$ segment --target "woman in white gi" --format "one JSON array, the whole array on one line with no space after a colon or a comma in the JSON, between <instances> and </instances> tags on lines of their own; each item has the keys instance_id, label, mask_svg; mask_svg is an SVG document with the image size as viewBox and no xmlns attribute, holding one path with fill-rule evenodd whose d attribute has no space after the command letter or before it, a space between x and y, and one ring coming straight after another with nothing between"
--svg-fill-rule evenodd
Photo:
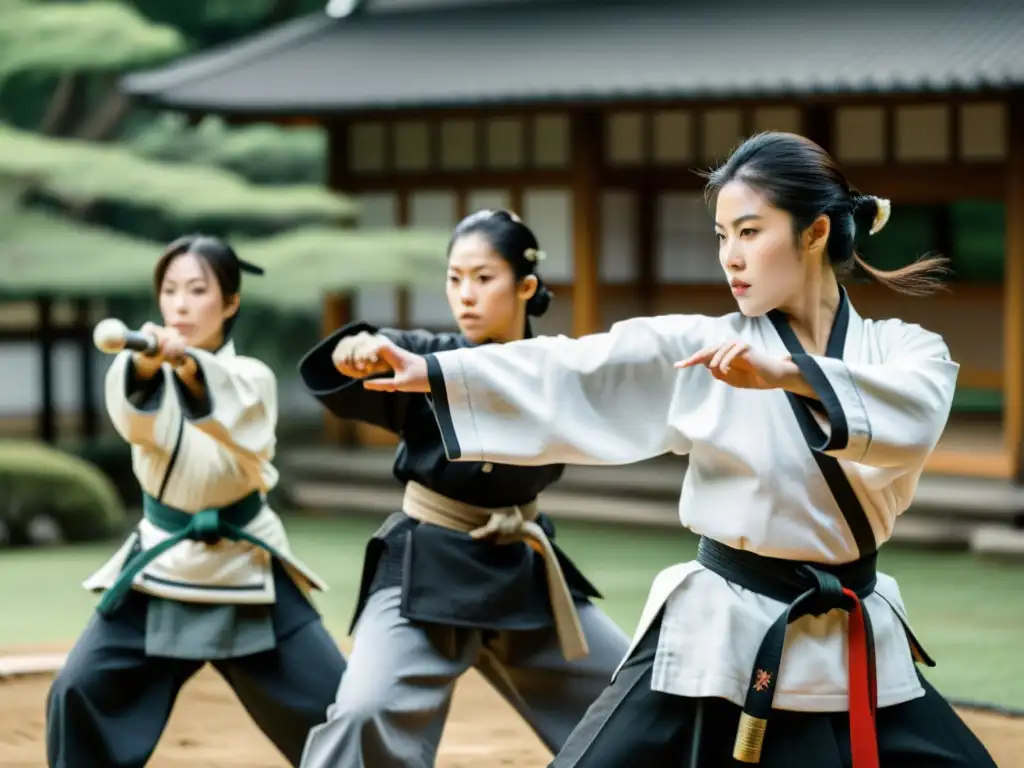
<instances>
[{"instance_id":1,"label":"woman in white gi","mask_svg":"<svg viewBox=\"0 0 1024 768\"><path fill-rule=\"evenodd\" d=\"M426 768L433 765L455 680L475 665L555 753L604 687L628 647L628 637L589 600L598 593L556 546L551 521L538 511L537 497L564 473L560 463L520 468L487 461L449 463L429 400L421 395L368 392L360 379L390 370L380 365L381 356L399 348L418 354L479 345L495 346L532 335L528 317L543 315L552 298L535 269L543 254L533 233L519 218L505 211L482 211L465 218L455 229L448 252L447 297L461 333L381 329L365 323L351 323L317 345L299 365L306 388L333 414L383 427L401 437L393 472L406 488L402 509L391 516L368 544L354 626L354 643L348 668L326 722L312 730L302 764L304 768Z\"/></svg>"},{"instance_id":2,"label":"woman in white gi","mask_svg":"<svg viewBox=\"0 0 1024 768\"><path fill-rule=\"evenodd\" d=\"M958 370L940 336L898 320L863 320L851 305L836 276L854 267L898 291L920 294L935 286L937 260L924 260L891 273L871 269L855 253L855 235L880 230L889 216L889 202L857 193L829 155L807 138L769 132L748 139L710 178L722 267L740 311L723 317L680 315L628 320L603 333L576 340L560 337L420 357L388 349L392 377L365 382L368 389L431 393L449 459L530 465L546 463L624 464L671 452L690 456L679 507L682 524L702 536L697 560L669 568L656 578L629 656L551 766L711 766L759 762L765 766L928 768L995 765L981 744L914 666L931 663L912 634L895 580L876 571L876 553L913 497L922 468L948 418Z\"/></svg>"},{"instance_id":3,"label":"woman in white gi","mask_svg":"<svg viewBox=\"0 0 1024 768\"><path fill-rule=\"evenodd\" d=\"M106 405L115 429L131 446L134 470L143 491L144 518L117 554L84 585L105 595L49 692L47 720L48 763L53 768L140 768L147 763L162 733L181 686L209 661L224 676L259 727L294 766L298 764L309 728L323 720L346 665L307 594L324 586L291 554L282 521L264 502L279 477L273 465L277 416L276 377L264 363L236 354L229 336L239 310L241 272L263 274L259 268L240 260L229 246L211 237L189 236L170 244L155 268L155 284L164 326L147 325L141 330L159 340L159 351L152 355L127 351L117 354L106 376Z\"/></svg>"}]
</instances>

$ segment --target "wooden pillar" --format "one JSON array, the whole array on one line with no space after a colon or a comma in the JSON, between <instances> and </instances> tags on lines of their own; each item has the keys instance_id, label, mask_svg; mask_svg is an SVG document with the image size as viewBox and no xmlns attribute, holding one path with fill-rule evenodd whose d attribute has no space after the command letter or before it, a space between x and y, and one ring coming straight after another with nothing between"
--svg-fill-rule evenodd
<instances>
[{"instance_id":1,"label":"wooden pillar","mask_svg":"<svg viewBox=\"0 0 1024 768\"><path fill-rule=\"evenodd\" d=\"M575 112L572 117L572 199L574 267L572 310L572 333L578 337L599 331L602 326L599 305L599 276L600 220L602 121L600 112Z\"/></svg>"},{"instance_id":2,"label":"wooden pillar","mask_svg":"<svg viewBox=\"0 0 1024 768\"><path fill-rule=\"evenodd\" d=\"M330 293L324 296L322 311L322 336L325 337L351 321L351 296L346 293ZM328 442L335 445L344 446L352 446L354 431L352 424L325 410L323 415L325 434Z\"/></svg>"},{"instance_id":3,"label":"wooden pillar","mask_svg":"<svg viewBox=\"0 0 1024 768\"><path fill-rule=\"evenodd\" d=\"M41 409L39 414L38 433L39 439L52 445L57 439L56 410L54 388L53 363L55 340L55 331L53 319L53 303L51 297L39 297L37 301L40 365Z\"/></svg>"},{"instance_id":4,"label":"wooden pillar","mask_svg":"<svg viewBox=\"0 0 1024 768\"><path fill-rule=\"evenodd\" d=\"M78 341L80 363L80 436L89 442L99 437L99 416L97 408L97 396L95 382L95 351L92 339L92 329L91 302L87 299L78 299L75 303L75 336Z\"/></svg>"},{"instance_id":5,"label":"wooden pillar","mask_svg":"<svg viewBox=\"0 0 1024 768\"><path fill-rule=\"evenodd\" d=\"M344 192L347 185L348 143L348 125L342 120L329 120L324 125L328 137L327 146L327 185L330 190L337 192ZM321 332L324 338L352 320L352 298L350 294L334 292L324 295L321 313ZM323 415L325 436L329 443L341 446L351 445L353 441L354 429L350 423L340 419L325 410Z\"/></svg>"},{"instance_id":6,"label":"wooden pillar","mask_svg":"<svg viewBox=\"0 0 1024 768\"><path fill-rule=\"evenodd\" d=\"M1004 338L1003 361L1004 390L1003 423L1005 447L1009 455L1015 484L1024 484L1024 388L1024 215L1024 149L1024 92L1016 92L1011 95L1007 131L1009 150L1007 170L1004 295Z\"/></svg>"},{"instance_id":7,"label":"wooden pillar","mask_svg":"<svg viewBox=\"0 0 1024 768\"><path fill-rule=\"evenodd\" d=\"M396 312L396 324L399 329L410 329L412 324L411 310L412 300L411 292L408 286L403 285L395 288ZM408 228L410 224L410 213L409 209L410 199L410 191L404 188L398 192L397 198L396 223L399 228Z\"/></svg>"}]
</instances>

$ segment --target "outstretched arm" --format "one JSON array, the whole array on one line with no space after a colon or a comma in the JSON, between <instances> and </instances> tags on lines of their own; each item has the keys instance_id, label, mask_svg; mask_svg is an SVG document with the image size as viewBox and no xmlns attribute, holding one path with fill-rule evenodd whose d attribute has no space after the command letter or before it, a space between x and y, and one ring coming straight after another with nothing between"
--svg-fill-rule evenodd
<instances>
[{"instance_id":1,"label":"outstretched arm","mask_svg":"<svg viewBox=\"0 0 1024 768\"><path fill-rule=\"evenodd\" d=\"M376 392L364 388L361 381L368 376L379 375L390 370L387 365L381 365L377 355L380 347L389 344L419 354L458 347L460 338L455 334L436 334L420 330L406 331L379 328L371 324L358 322L347 325L321 341L299 363L299 374L305 389L329 411L340 418L359 421L383 428L400 435L409 401L415 395L399 392ZM365 360L338 359L337 352L342 341L354 342L359 340Z\"/></svg>"},{"instance_id":2,"label":"outstretched arm","mask_svg":"<svg viewBox=\"0 0 1024 768\"><path fill-rule=\"evenodd\" d=\"M635 319L616 324L609 332L580 338L544 337L511 343L437 353L423 358L406 355L388 361L396 371L394 378L366 381L366 389L430 392L449 459L527 465L562 463L591 464L627 464L669 452L686 453L690 446L670 425L671 408L680 388L680 374L673 367L683 350L697 347L701 318L693 315Z\"/></svg>"}]
</instances>

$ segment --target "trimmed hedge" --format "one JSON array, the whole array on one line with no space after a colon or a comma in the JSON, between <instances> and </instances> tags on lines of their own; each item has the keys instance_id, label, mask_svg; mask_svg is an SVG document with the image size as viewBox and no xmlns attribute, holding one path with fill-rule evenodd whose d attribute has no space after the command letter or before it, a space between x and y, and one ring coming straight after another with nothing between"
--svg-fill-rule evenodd
<instances>
[{"instance_id":1,"label":"trimmed hedge","mask_svg":"<svg viewBox=\"0 0 1024 768\"><path fill-rule=\"evenodd\" d=\"M65 541L85 541L102 539L120 532L125 528L127 519L125 508L113 483L97 468L85 460L38 442L15 440L0 440L0 524L13 543L32 543L34 531L49 529ZM52 531L53 522L60 532Z\"/></svg>"}]
</instances>

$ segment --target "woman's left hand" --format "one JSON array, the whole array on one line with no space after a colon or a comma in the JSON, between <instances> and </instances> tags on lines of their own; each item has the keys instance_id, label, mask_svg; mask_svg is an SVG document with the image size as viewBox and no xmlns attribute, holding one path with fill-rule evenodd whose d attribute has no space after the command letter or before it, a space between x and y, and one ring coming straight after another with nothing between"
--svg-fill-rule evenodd
<instances>
[{"instance_id":1,"label":"woman's left hand","mask_svg":"<svg viewBox=\"0 0 1024 768\"><path fill-rule=\"evenodd\" d=\"M757 389L769 389L784 388L786 381L800 372L790 357L778 358L771 357L753 349L749 344L739 341L733 341L710 346L700 350L685 360L676 363L675 368L686 368L698 365L704 365L714 378L736 388Z\"/></svg>"}]
</instances>

